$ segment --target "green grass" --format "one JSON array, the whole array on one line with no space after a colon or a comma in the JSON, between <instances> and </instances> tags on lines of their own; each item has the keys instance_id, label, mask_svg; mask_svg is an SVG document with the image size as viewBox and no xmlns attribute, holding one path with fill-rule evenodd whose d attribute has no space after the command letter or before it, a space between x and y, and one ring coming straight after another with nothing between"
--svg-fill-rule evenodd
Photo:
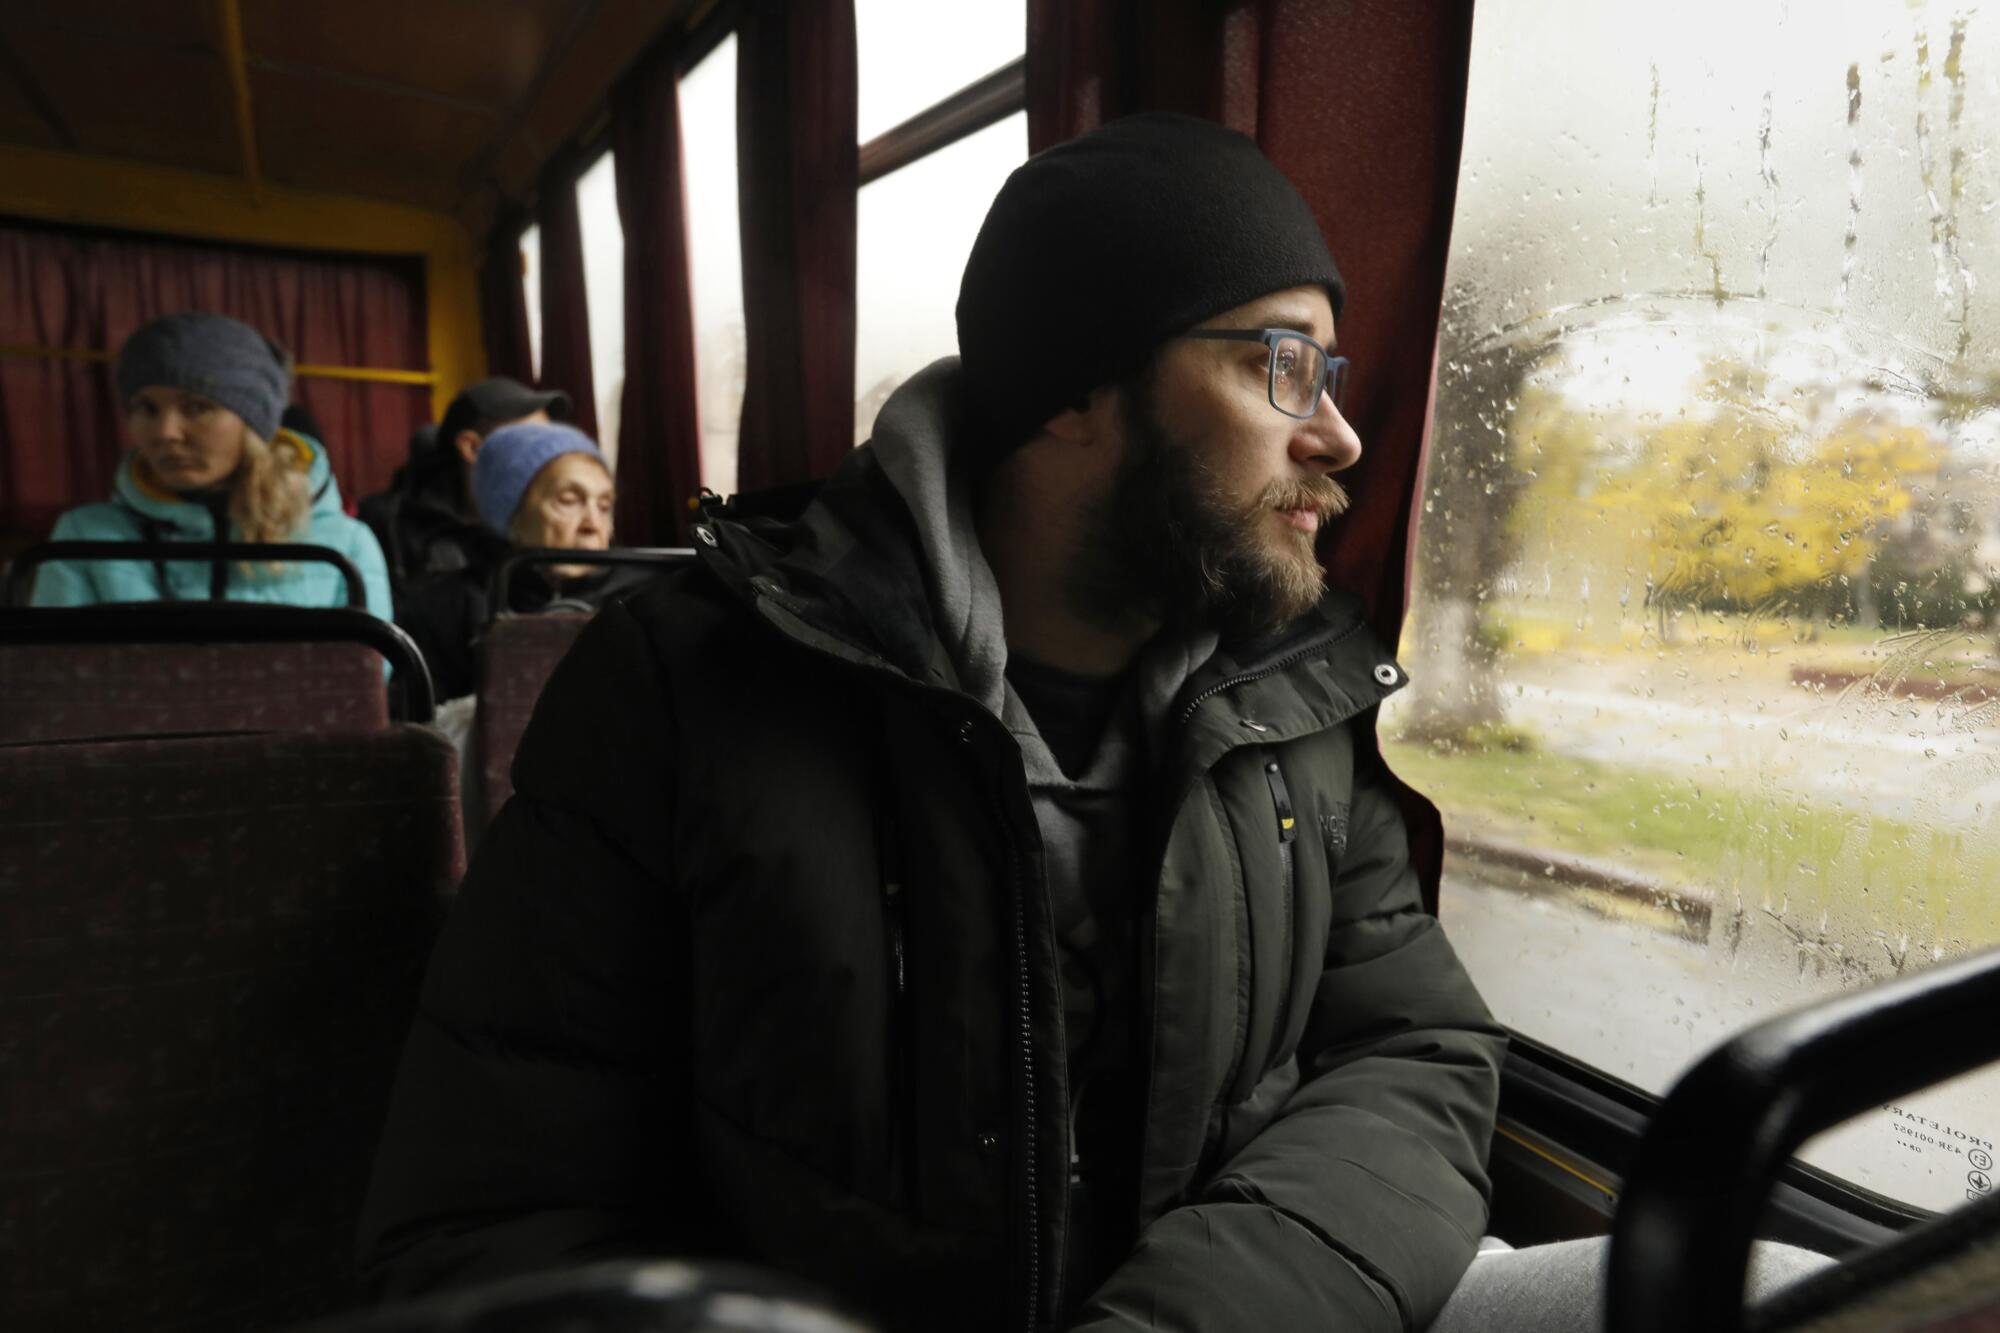
<instances>
[{"instance_id":1,"label":"green grass","mask_svg":"<svg viewBox=\"0 0 2000 1333\"><path fill-rule=\"evenodd\" d=\"M1769 909L1810 932L1823 917L1922 940L1987 942L2000 936L2000 846L1975 830L1934 827L1822 805L1776 789L1741 790L1687 772L1612 765L1533 750L1485 749L1443 753L1424 747L1385 742L1384 751L1395 772L1442 807L1448 830L1608 861L1716 899L1719 908L1740 897L1750 911Z\"/></svg>"}]
</instances>

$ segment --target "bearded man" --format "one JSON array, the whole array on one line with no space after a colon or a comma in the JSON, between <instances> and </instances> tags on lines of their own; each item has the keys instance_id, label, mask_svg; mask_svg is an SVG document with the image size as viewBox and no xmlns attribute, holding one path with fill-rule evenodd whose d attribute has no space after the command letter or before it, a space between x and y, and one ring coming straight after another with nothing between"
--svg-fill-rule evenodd
<instances>
[{"instance_id":1,"label":"bearded man","mask_svg":"<svg viewBox=\"0 0 2000 1333\"><path fill-rule=\"evenodd\" d=\"M1149 114L1120 121L1030 159L998 194L966 267L958 308L961 353L913 377L796 523L705 516L696 568L602 612L547 688L515 764L516 795L486 836L433 964L374 1182L364 1239L383 1286L405 1292L598 1256L665 1253L742 1259L808 1277L895 1329L1409 1329L1427 1324L1466 1271L1487 1216L1486 1163L1504 1041L1422 900L1372 733L1376 707L1406 679L1349 594L1325 587L1314 544L1346 502L1335 478L1363 448L1341 413L1343 283L1306 203L1247 138L1197 120Z\"/></svg>"}]
</instances>

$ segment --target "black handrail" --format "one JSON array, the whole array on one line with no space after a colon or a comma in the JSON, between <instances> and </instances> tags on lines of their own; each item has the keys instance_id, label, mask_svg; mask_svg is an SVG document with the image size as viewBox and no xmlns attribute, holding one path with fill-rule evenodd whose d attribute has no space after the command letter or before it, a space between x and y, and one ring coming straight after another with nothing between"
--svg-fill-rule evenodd
<instances>
[{"instance_id":1,"label":"black handrail","mask_svg":"<svg viewBox=\"0 0 2000 1333\"><path fill-rule=\"evenodd\" d=\"M430 672L416 643L399 627L366 612L347 608L306 608L267 604L215 602L179 603L145 602L81 607L0 609L0 643L89 644L141 643L348 642L371 648L389 662L401 694L403 720L420 723L431 722L436 709Z\"/></svg>"},{"instance_id":2,"label":"black handrail","mask_svg":"<svg viewBox=\"0 0 2000 1333\"><path fill-rule=\"evenodd\" d=\"M489 603L493 615L498 615L509 606L508 595L514 575L521 568L538 565L596 565L609 567L655 565L664 567L690 562L696 557L690 548L615 547L601 550L543 547L515 549L500 562L489 585Z\"/></svg>"},{"instance_id":3,"label":"black handrail","mask_svg":"<svg viewBox=\"0 0 2000 1333\"><path fill-rule=\"evenodd\" d=\"M1614 1223L1607 1278L1607 1329L1612 1333L1681 1333L1692 1328L1723 1333L1740 1328L1749 1256L1758 1221L1779 1170L1806 1139L1885 1102L2000 1059L2000 1026L1982 1021L2000 1007L2000 950L1992 950L1757 1024L1705 1057L1677 1082L1655 1112L1629 1166Z\"/></svg>"},{"instance_id":4,"label":"black handrail","mask_svg":"<svg viewBox=\"0 0 2000 1333\"><path fill-rule=\"evenodd\" d=\"M202 542L181 541L53 541L30 546L17 555L7 574L5 602L8 607L24 606L36 567L53 561L89 561L136 560L165 563L212 563L218 560L252 563L304 561L332 564L345 579L347 607L357 610L367 610L366 590L362 577L351 561L332 548L306 543Z\"/></svg>"}]
</instances>

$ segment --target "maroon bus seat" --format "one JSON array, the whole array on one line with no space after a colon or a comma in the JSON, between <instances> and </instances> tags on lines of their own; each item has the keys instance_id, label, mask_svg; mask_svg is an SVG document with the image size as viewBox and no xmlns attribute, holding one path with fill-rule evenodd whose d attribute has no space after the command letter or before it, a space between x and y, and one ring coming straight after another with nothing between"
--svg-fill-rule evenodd
<instances>
[{"instance_id":1,"label":"maroon bus seat","mask_svg":"<svg viewBox=\"0 0 2000 1333\"><path fill-rule=\"evenodd\" d=\"M477 702L472 734L472 752L479 788L476 812L482 829L498 812L512 793L511 768L513 757L546 681L590 620L589 614L550 613L534 615L502 615L489 624L479 647Z\"/></svg>"},{"instance_id":2,"label":"maroon bus seat","mask_svg":"<svg viewBox=\"0 0 2000 1333\"><path fill-rule=\"evenodd\" d=\"M352 1231L441 905L464 868L452 746L424 728L401 724L376 731L129 739L0 747L0 1307L20 1329L257 1330L353 1305Z\"/></svg>"},{"instance_id":3,"label":"maroon bus seat","mask_svg":"<svg viewBox=\"0 0 2000 1333\"><path fill-rule=\"evenodd\" d=\"M233 731L329 732L382 729L393 719L427 723L434 716L431 681L420 651L404 631L361 610L230 603L144 603L0 611L0 744Z\"/></svg>"},{"instance_id":4,"label":"maroon bus seat","mask_svg":"<svg viewBox=\"0 0 2000 1333\"><path fill-rule=\"evenodd\" d=\"M0 643L0 743L40 742L101 737L224 731L342 731L383 729L389 722L388 694L379 653L355 643Z\"/></svg>"}]
</instances>

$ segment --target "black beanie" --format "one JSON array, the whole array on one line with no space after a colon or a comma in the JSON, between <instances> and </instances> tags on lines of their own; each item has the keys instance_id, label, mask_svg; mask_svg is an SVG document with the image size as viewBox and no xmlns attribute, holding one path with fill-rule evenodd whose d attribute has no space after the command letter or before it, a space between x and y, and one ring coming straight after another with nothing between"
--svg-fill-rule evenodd
<instances>
[{"instance_id":1,"label":"black beanie","mask_svg":"<svg viewBox=\"0 0 2000 1333\"><path fill-rule=\"evenodd\" d=\"M1308 204L1250 138L1212 122L1175 114L1147 113L1121 119L1037 154L1011 173L985 217L964 271L956 313L971 433L996 458L1098 387L1136 370L1156 346L1223 311L1280 290L1314 283L1326 288L1336 317L1344 305L1345 287Z\"/></svg>"}]
</instances>

